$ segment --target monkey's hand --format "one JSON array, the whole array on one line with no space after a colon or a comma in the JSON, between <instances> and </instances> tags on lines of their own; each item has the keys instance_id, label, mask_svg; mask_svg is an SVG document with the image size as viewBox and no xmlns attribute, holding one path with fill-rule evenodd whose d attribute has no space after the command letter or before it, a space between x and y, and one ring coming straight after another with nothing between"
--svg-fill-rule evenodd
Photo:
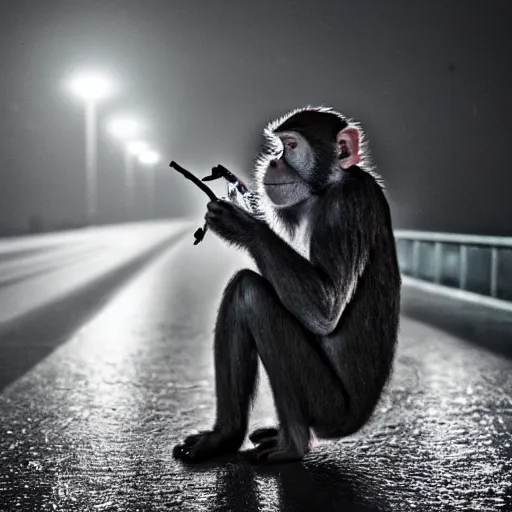
<instances>
[{"instance_id":1,"label":"monkey's hand","mask_svg":"<svg viewBox=\"0 0 512 512\"><path fill-rule=\"evenodd\" d=\"M211 230L229 243L244 248L248 246L251 240L258 236L259 228L265 226L264 222L258 219L245 210L234 204L228 201L218 199L207 204L208 211L205 216L206 223Z\"/></svg>"}]
</instances>

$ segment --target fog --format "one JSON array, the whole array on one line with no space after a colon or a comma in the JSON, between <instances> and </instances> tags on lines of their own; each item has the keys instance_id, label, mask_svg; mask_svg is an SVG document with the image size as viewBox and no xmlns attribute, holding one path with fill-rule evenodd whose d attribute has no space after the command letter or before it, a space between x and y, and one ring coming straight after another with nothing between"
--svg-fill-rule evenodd
<instances>
[{"instance_id":1,"label":"fog","mask_svg":"<svg viewBox=\"0 0 512 512\"><path fill-rule=\"evenodd\" d=\"M156 190L154 210L149 207L148 168L135 165L135 201L130 219L204 214L205 195L167 167L172 158L201 176L219 163L248 178L259 147L259 135L265 123L299 105L328 105L364 123L378 172L384 177L396 228L506 235L512 235L512 203L508 197L512 182L508 159L512 136L508 123L512 113L511 10L507 1L488 3L486 8L476 1L383 2L366 0L355 2L305 1L216 2L183 0L29 1L3 1L0 10L0 57L3 74L0 86L0 234L26 233L81 225L86 221L84 105L69 89L70 77L84 69L99 70L111 79L116 91L98 105L98 223L126 222L123 147L104 128L110 117L120 113L138 117L146 128L142 135L162 157L155 168Z\"/></svg>"}]
</instances>

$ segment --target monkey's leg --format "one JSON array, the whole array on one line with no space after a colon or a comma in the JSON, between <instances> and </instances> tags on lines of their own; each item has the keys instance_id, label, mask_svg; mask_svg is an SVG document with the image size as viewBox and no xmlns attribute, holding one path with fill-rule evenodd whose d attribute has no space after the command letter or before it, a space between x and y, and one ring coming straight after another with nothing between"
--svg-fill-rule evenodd
<instances>
[{"instance_id":1,"label":"monkey's leg","mask_svg":"<svg viewBox=\"0 0 512 512\"><path fill-rule=\"evenodd\" d=\"M214 349L217 405L217 418L213 430L201 432L187 437L183 443L175 446L173 454L176 458L189 462L198 462L225 453L236 452L243 442L247 428L248 414L251 400L254 394L257 374L257 357L256 348L246 319L251 315L249 296L250 292L246 275L252 271L245 270L237 273L226 286L218 313L215 330Z\"/></svg>"},{"instance_id":2,"label":"monkey's leg","mask_svg":"<svg viewBox=\"0 0 512 512\"><path fill-rule=\"evenodd\" d=\"M280 423L279 435L263 439L250 456L255 462L282 462L302 459L308 448L311 424L315 422L319 408L340 411L338 404L342 396L341 385L331 369L316 340L282 304L270 283L260 275L250 270L244 270L235 275L226 289L218 316L215 333L215 356L217 399L217 420L213 430L190 436L173 450L175 457L190 462L196 462L222 453L236 451L242 444L247 426L248 411L255 386L258 354L266 368L269 378Z\"/></svg>"},{"instance_id":3,"label":"monkey's leg","mask_svg":"<svg viewBox=\"0 0 512 512\"><path fill-rule=\"evenodd\" d=\"M310 426L316 423L319 413L327 409L334 417L346 406L342 385L314 336L284 307L270 283L260 275L250 271L246 275L245 297L250 313L246 320L255 343L258 354L268 374L280 423L279 429L259 429L250 436L259 445L247 455L254 462L278 463L302 459L309 446Z\"/></svg>"}]
</instances>

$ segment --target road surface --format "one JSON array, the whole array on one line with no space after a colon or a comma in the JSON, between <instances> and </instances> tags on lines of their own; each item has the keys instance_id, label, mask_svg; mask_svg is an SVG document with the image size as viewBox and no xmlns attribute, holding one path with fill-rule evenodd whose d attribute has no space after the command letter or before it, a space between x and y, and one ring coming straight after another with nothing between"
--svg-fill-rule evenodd
<instances>
[{"instance_id":1,"label":"road surface","mask_svg":"<svg viewBox=\"0 0 512 512\"><path fill-rule=\"evenodd\" d=\"M356 435L339 441L318 443L303 463L256 469L235 457L190 468L172 459L172 446L192 430L210 427L214 413L213 374L211 347L213 324L223 285L238 268L254 265L243 255L224 245L210 233L200 246L192 246L194 225L159 225L160 235L149 235L152 226L141 227L128 262L119 260L107 270L98 263L95 285L82 285L34 303L32 299L54 283L57 287L86 273L89 265L69 265L0 286L0 305L10 311L14 309L7 289L15 287L22 311L5 321L0 330L2 390L0 398L0 510L11 511L350 511L512 511L512 360L510 352L486 349L483 336L461 336L468 328L450 329L450 317L460 327L465 312L487 332L512 342L512 319L492 310L481 313L410 290L404 290L404 311L418 319L418 311L438 311L444 320L443 330L404 315L401 320L399 349L393 377L370 423ZM268 383L263 377L250 428L274 423L275 419ZM85 241L82 254L114 254L116 229L106 237L99 234L94 243ZM8 280L9 272L1 273L9 258L0 261L0 275ZM60 249L73 252L67 242ZM150 247L141 253L140 244Z\"/></svg>"}]
</instances>

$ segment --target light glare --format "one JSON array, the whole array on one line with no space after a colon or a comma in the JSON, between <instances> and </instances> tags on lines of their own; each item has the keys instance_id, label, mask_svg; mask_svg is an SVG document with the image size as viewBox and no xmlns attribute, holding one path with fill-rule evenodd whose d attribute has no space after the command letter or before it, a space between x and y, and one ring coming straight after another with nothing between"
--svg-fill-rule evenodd
<instances>
[{"instance_id":1,"label":"light glare","mask_svg":"<svg viewBox=\"0 0 512 512\"><path fill-rule=\"evenodd\" d=\"M159 154L153 151L148 151L141 153L139 156L139 161L143 164L148 165L152 165L157 163L160 159Z\"/></svg>"},{"instance_id":2,"label":"light glare","mask_svg":"<svg viewBox=\"0 0 512 512\"><path fill-rule=\"evenodd\" d=\"M139 124L136 120L129 118L114 118L110 123L108 128L110 132L114 137L125 140L133 137L139 132L140 128Z\"/></svg>"},{"instance_id":3,"label":"light glare","mask_svg":"<svg viewBox=\"0 0 512 512\"><path fill-rule=\"evenodd\" d=\"M148 145L146 142L140 141L132 141L127 144L127 151L132 155L137 156L143 153L148 151Z\"/></svg>"},{"instance_id":4,"label":"light glare","mask_svg":"<svg viewBox=\"0 0 512 512\"><path fill-rule=\"evenodd\" d=\"M113 90L113 86L109 79L99 74L87 73L89 74L82 74L75 77L71 82L71 90L78 96L87 101L97 101L105 98L112 94Z\"/></svg>"}]
</instances>

